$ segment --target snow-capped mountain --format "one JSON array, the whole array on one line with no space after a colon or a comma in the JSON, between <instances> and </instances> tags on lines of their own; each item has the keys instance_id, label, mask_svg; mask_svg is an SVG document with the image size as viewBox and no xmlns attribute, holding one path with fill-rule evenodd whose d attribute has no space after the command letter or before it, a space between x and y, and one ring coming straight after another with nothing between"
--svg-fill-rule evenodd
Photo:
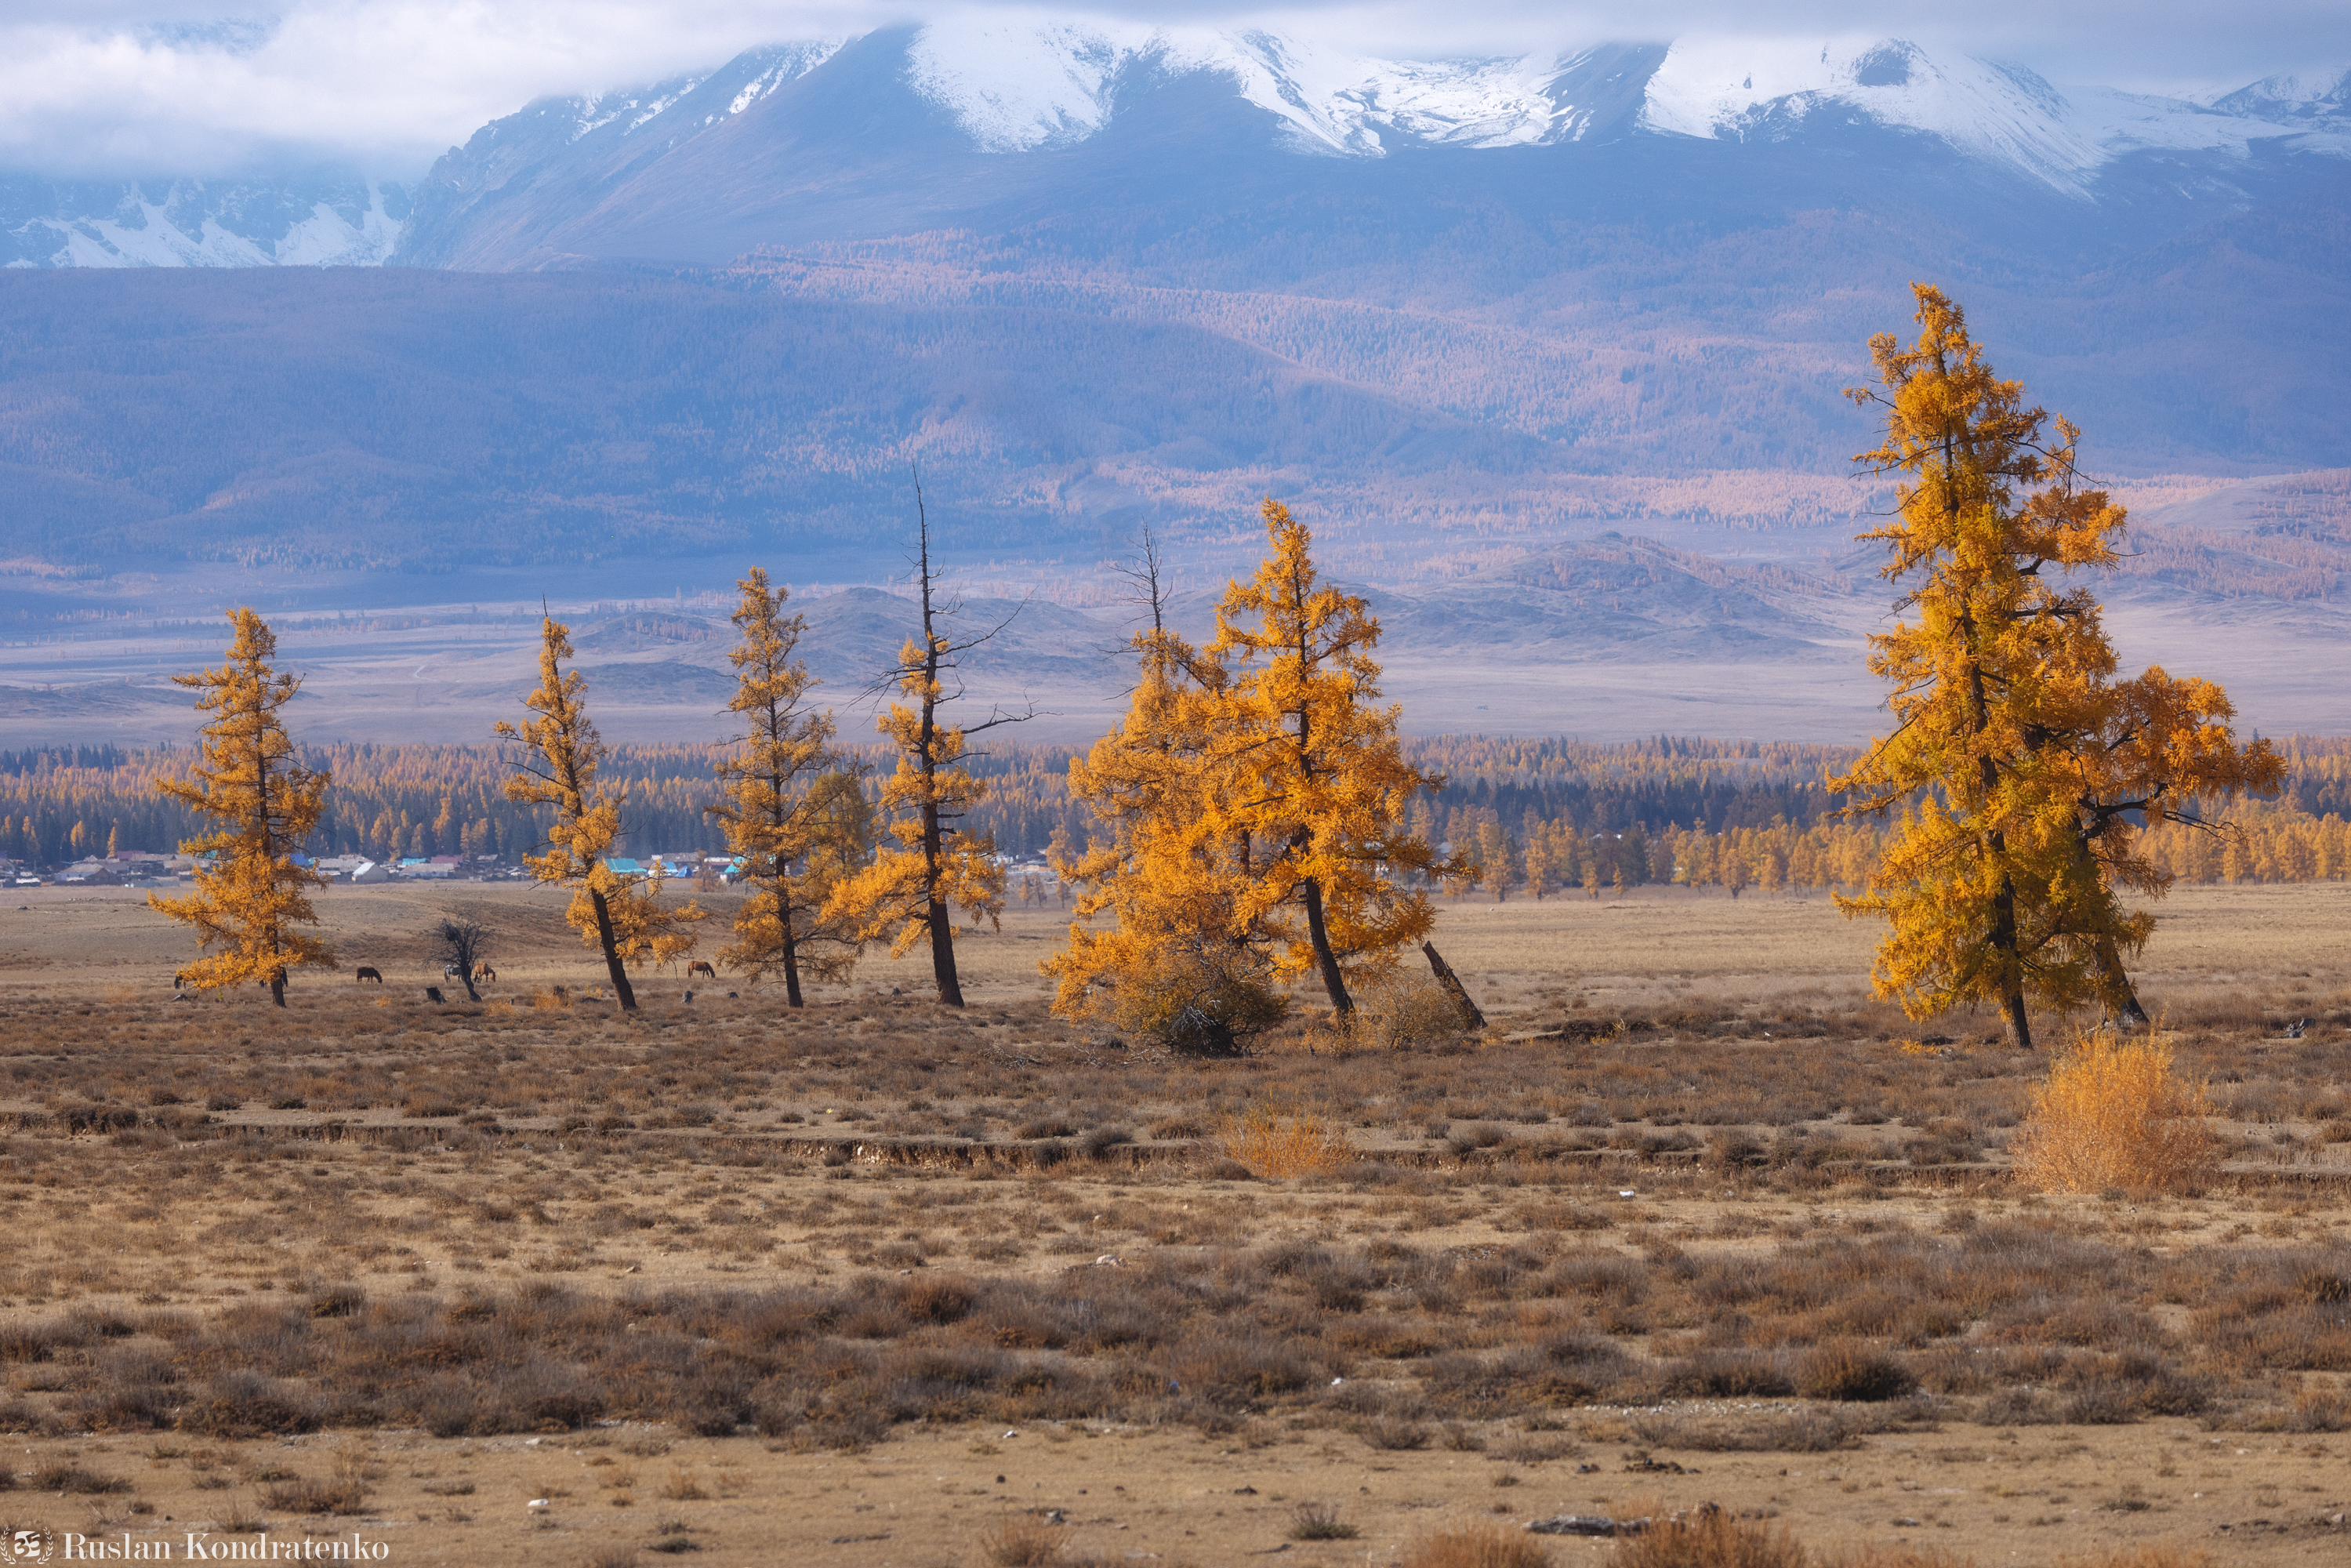
<instances>
[{"instance_id":1,"label":"snow-capped mountain","mask_svg":"<svg viewBox=\"0 0 2351 1568\"><path fill-rule=\"evenodd\" d=\"M2255 139L2293 137L2306 150L2351 156L2351 73L2319 78L2275 77L2206 104L2090 87L2061 90L2027 68L1962 56L1938 58L1904 39L1860 38L1822 44L1698 38L1664 47L1618 44L1575 53L1461 61L1399 61L1362 55L1317 40L1270 34L1025 24L976 17L926 26L909 47L908 79L924 97L947 110L980 149L1018 152L1091 136L1110 120L1121 74L1146 63L1165 73L1207 72L1229 80L1240 99L1280 120L1298 150L1373 157L1412 145L1491 148L1571 141L1621 122L1632 77L1641 88L1635 131L1692 137L1792 136L1813 119L1856 116L1887 129L1931 134L1962 152L2079 193L2103 163L2139 149L2241 152Z\"/></svg>"},{"instance_id":2,"label":"snow-capped mountain","mask_svg":"<svg viewBox=\"0 0 2351 1568\"><path fill-rule=\"evenodd\" d=\"M235 181L174 180L63 183L0 176L0 265L17 267L126 267L371 266L382 264L395 249L410 211L408 193L399 183L371 181L352 172L334 172Z\"/></svg>"},{"instance_id":3,"label":"snow-capped mountain","mask_svg":"<svg viewBox=\"0 0 2351 1568\"><path fill-rule=\"evenodd\" d=\"M2243 89L2212 99L2210 106L2216 113L2249 117L2300 126L2333 121L2339 125L2351 112L2351 68L2304 74L2283 74L2266 78Z\"/></svg>"},{"instance_id":4,"label":"snow-capped mountain","mask_svg":"<svg viewBox=\"0 0 2351 1568\"><path fill-rule=\"evenodd\" d=\"M592 96L545 99L486 126L440 161L421 188L414 222L402 187L346 174L232 182L138 182L110 187L0 179L0 256L8 266L279 265L536 265L601 253L710 259L711 246L809 238L807 224L787 220L766 235L752 214L788 190L837 194L860 162L890 174L859 202L903 211L910 199L885 183L1008 189L1019 176L949 169L960 158L1030 159L1071 152L1131 123L1157 123L1174 93L1185 96L1186 136L1206 138L1210 120L1255 125L1263 154L1364 160L1632 140L1791 143L1873 131L1938 144L1974 164L2079 199L2095 199L2107 171L2135 155L2203 159L2217 180L2264 152L2351 157L2351 71L2281 74L2203 102L2051 83L2022 68L1877 37L1802 43L1702 37L1498 58L1413 61L1384 58L1305 35L971 13L914 27L755 48L710 71ZM702 182L731 215L707 235L682 209L681 183ZM629 204L662 210L661 225L698 237L673 246L623 214ZM697 149L725 138L724 157Z\"/></svg>"},{"instance_id":5,"label":"snow-capped mountain","mask_svg":"<svg viewBox=\"0 0 2351 1568\"><path fill-rule=\"evenodd\" d=\"M2071 193L2087 194L2099 169L2121 156L2145 151L2243 155L2254 141L2291 139L2300 150L2351 157L2351 120L2336 82L2335 99L2307 94L2291 114L2283 94L2249 88L2210 105L2092 87L2060 89L2022 67L1964 57L1938 58L1903 39L1811 47L1747 41L1677 43L1648 86L1641 122L1645 129L1686 136L1793 137L1812 120L1858 117L1882 127L1932 135L1966 155L2022 172Z\"/></svg>"}]
</instances>

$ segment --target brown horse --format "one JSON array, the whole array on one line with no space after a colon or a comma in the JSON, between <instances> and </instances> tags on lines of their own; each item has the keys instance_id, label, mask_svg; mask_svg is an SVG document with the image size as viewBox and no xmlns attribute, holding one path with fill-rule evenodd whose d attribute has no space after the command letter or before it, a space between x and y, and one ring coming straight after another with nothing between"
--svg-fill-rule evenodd
<instances>
[{"instance_id":1,"label":"brown horse","mask_svg":"<svg viewBox=\"0 0 2351 1568\"><path fill-rule=\"evenodd\" d=\"M371 981L381 986L383 982L383 977L378 968L368 966L360 966L355 972L355 983Z\"/></svg>"},{"instance_id":2,"label":"brown horse","mask_svg":"<svg viewBox=\"0 0 2351 1568\"><path fill-rule=\"evenodd\" d=\"M484 962L476 968L474 977L477 985L492 983L497 979L496 971L488 964Z\"/></svg>"},{"instance_id":3,"label":"brown horse","mask_svg":"<svg viewBox=\"0 0 2351 1568\"><path fill-rule=\"evenodd\" d=\"M701 960L690 961L687 977L706 977L714 980L717 977L715 969L710 963Z\"/></svg>"}]
</instances>

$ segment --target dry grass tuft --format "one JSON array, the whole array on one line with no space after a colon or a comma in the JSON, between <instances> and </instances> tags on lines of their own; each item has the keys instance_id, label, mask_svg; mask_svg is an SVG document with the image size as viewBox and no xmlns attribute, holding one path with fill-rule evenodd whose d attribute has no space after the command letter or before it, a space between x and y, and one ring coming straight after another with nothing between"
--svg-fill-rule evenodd
<instances>
[{"instance_id":1,"label":"dry grass tuft","mask_svg":"<svg viewBox=\"0 0 2351 1568\"><path fill-rule=\"evenodd\" d=\"M1342 1521L1337 1504L1310 1500L1298 1502L1292 1510L1291 1539L1301 1541L1332 1541L1354 1539L1361 1533L1357 1526Z\"/></svg>"},{"instance_id":2,"label":"dry grass tuft","mask_svg":"<svg viewBox=\"0 0 2351 1568\"><path fill-rule=\"evenodd\" d=\"M1441 1531L1417 1540L1408 1546L1402 1560L1402 1568L1550 1568L1554 1560L1543 1547L1521 1532L1493 1524L1481 1524Z\"/></svg>"},{"instance_id":3,"label":"dry grass tuft","mask_svg":"<svg viewBox=\"0 0 2351 1568\"><path fill-rule=\"evenodd\" d=\"M1709 1506L1676 1518L1657 1520L1641 1532L1621 1538L1614 1557L1615 1568L1809 1568L1809 1554L1787 1531L1761 1522L1745 1522L1721 1509Z\"/></svg>"},{"instance_id":4,"label":"dry grass tuft","mask_svg":"<svg viewBox=\"0 0 2351 1568\"><path fill-rule=\"evenodd\" d=\"M363 1484L356 1479L343 1478L329 1480L298 1478L266 1487L261 1495L262 1505L272 1511L303 1515L354 1515L366 1512L367 1496Z\"/></svg>"},{"instance_id":5,"label":"dry grass tuft","mask_svg":"<svg viewBox=\"0 0 2351 1568\"><path fill-rule=\"evenodd\" d=\"M2032 1092L2032 1111L2018 1141L2016 1168L2022 1180L2047 1190L2096 1193L2116 1188L2133 1192L2178 1191L2210 1178L2218 1169L2218 1145L2203 1119L2211 1112L2204 1084L2175 1076L2172 1049L2153 1029L2138 1039L2092 1031L2077 1035L2068 1051L2053 1063L2048 1080Z\"/></svg>"},{"instance_id":6,"label":"dry grass tuft","mask_svg":"<svg viewBox=\"0 0 2351 1568\"><path fill-rule=\"evenodd\" d=\"M1062 1539L1051 1525L1031 1515L1008 1515L981 1534L980 1546L985 1560L998 1568L1052 1568L1062 1562Z\"/></svg>"},{"instance_id":7,"label":"dry grass tuft","mask_svg":"<svg viewBox=\"0 0 2351 1568\"><path fill-rule=\"evenodd\" d=\"M1225 1155L1260 1179L1283 1179L1327 1173L1346 1165L1353 1155L1343 1133L1316 1113L1259 1105L1221 1123L1217 1138Z\"/></svg>"}]
</instances>

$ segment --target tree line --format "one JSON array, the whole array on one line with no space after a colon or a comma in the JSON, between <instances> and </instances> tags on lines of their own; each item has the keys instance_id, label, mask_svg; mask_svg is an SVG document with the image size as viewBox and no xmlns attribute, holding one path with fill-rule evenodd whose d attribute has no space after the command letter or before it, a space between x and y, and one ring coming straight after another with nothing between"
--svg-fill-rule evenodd
<instances>
[{"instance_id":1,"label":"tree line","mask_svg":"<svg viewBox=\"0 0 2351 1568\"><path fill-rule=\"evenodd\" d=\"M1413 765L1445 778L1443 788L1415 801L1409 821L1434 842L1468 839L1489 818L1521 848L1544 831L1585 841L1608 883L1617 868L1619 834L1653 845L1660 833L1739 834L1785 826L1802 831L1834 819L1848 799L1823 787L1821 777L1858 758L1860 747L1660 737L1629 744L1445 735L1403 741ZM298 747L304 766L329 773L336 783L307 852L320 856L360 852L375 859L490 853L512 863L544 837L543 813L503 797L504 766L493 747L338 744ZM184 749L78 747L0 751L0 858L47 866L116 851L169 852L201 829L200 813L157 792L154 781L184 765ZM2194 882L2342 880L2347 858L2315 846L2337 841L2351 810L2351 739L2294 737L2276 743L2287 767L2278 797L2238 814L2243 876L2223 874L2224 841L2185 830L2203 850L2158 849L2174 873ZM628 745L608 748L607 776L630 787L620 846L636 858L674 851L722 852L726 838L705 809L719 797L718 750L706 745ZM967 765L989 788L969 814L1008 855L1042 855L1055 841L1083 842L1091 812L1069 792L1068 764L1082 751L1061 746L999 742ZM886 747L842 742L839 752L868 776L891 763ZM1584 860L1571 873L1561 863L1547 886L1582 885ZM1662 883L1653 854L1627 880ZM2312 846L2307 852L2253 847L2287 841Z\"/></svg>"},{"instance_id":2,"label":"tree line","mask_svg":"<svg viewBox=\"0 0 2351 1568\"><path fill-rule=\"evenodd\" d=\"M1432 889L1626 885L1654 878L1724 885L1855 885L1842 908L1887 923L1873 972L1877 989L1919 1017L1975 998L1997 1004L2019 1046L2032 1045L2029 1007L2101 1003L2110 1019L2145 1022L2126 971L2155 926L2123 894L2158 898L2205 841L2243 874L2248 837L2214 816L2215 806L2282 790L2289 762L2268 740L2238 741L2221 688L2154 668L2123 678L2086 575L2116 567L2126 514L2080 476L2077 430L1991 372L1957 304L1920 285L1916 344L1873 339L1876 382L1850 394L1884 421L1883 443L1856 460L1896 483L1896 510L1863 538L1884 548L1897 619L1870 640L1869 666L1890 685L1891 733L1825 768L1816 821L1702 829L1717 773L1794 789L1802 748L1716 748L1664 740L1618 759L1652 800L1687 802L1692 826L1593 828L1593 797L1560 779L1561 743L1451 741L1453 752L1506 755L1515 777L1448 801L1448 779L1410 753L1379 690L1381 627L1364 601L1322 579L1310 530L1270 497L1261 507L1267 552L1253 576L1227 585L1209 642L1194 645L1167 628L1161 564L1149 534L1131 573L1149 623L1130 639L1137 676L1128 713L1066 772L1084 831L1053 832L1052 868L1078 894L1068 947L1043 961L1063 1015L1107 1018L1194 1051L1220 1051L1286 1010L1295 987L1318 987L1337 1019L1416 943L1468 1019L1478 1014L1432 944ZM940 1001L961 1007L955 932L998 921L1008 894L997 841L975 818L992 792L969 741L1034 714L964 715L959 672L1002 628L971 628L939 590L916 482L918 631L872 691L892 699L876 725L893 768L870 792L796 650L806 625L758 567L737 585L736 736L716 757L706 813L744 863L749 888L720 958L753 980L779 976L795 1007L805 978L842 975L869 944L927 947ZM329 774L303 763L277 716L300 680L274 669L267 625L241 609L227 664L179 678L212 716L187 776L157 778L160 793L216 823L190 845L213 854L190 896L152 902L204 935L198 985L266 980L281 1006L287 968L334 961L309 935L311 872L294 857L324 821ZM571 890L568 919L602 956L622 1009L635 1008L628 969L690 952L706 913L614 861L630 790L592 725L568 627L547 616L528 717L502 723L502 799L545 825L525 862L540 881ZM2274 864L2336 865L2341 833L2324 827Z\"/></svg>"}]
</instances>

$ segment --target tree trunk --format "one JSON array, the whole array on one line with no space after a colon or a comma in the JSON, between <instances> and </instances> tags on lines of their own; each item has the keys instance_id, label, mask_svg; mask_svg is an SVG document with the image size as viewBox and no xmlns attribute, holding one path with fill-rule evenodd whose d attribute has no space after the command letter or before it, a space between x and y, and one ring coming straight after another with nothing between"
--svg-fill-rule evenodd
<instances>
[{"instance_id":1,"label":"tree trunk","mask_svg":"<svg viewBox=\"0 0 2351 1568\"><path fill-rule=\"evenodd\" d=\"M785 887L784 870L778 863L777 891L778 915L782 938L788 1007L799 1009L804 1004L797 962L797 942L792 929L790 900Z\"/></svg>"},{"instance_id":2,"label":"tree trunk","mask_svg":"<svg viewBox=\"0 0 2351 1568\"><path fill-rule=\"evenodd\" d=\"M1468 993L1464 985L1434 946L1433 942L1425 941L1422 949L1437 983L1452 998L1470 1029L1483 1030L1488 1021Z\"/></svg>"},{"instance_id":3,"label":"tree trunk","mask_svg":"<svg viewBox=\"0 0 2351 1568\"><path fill-rule=\"evenodd\" d=\"M1343 1017L1353 1010L1353 1004L1345 986L1343 972L1329 942L1319 881L1307 877L1301 882L1307 914L1310 938L1327 993L1336 1013Z\"/></svg>"},{"instance_id":4,"label":"tree trunk","mask_svg":"<svg viewBox=\"0 0 2351 1568\"><path fill-rule=\"evenodd\" d=\"M2009 989L2003 997L2002 1005L2012 1040L2019 1050L2029 1051L2034 1050L2022 988L2019 986Z\"/></svg>"},{"instance_id":5,"label":"tree trunk","mask_svg":"<svg viewBox=\"0 0 2351 1568\"><path fill-rule=\"evenodd\" d=\"M285 996L286 972L281 967L272 972L268 982L273 1003L281 1009L286 1007Z\"/></svg>"},{"instance_id":6,"label":"tree trunk","mask_svg":"<svg viewBox=\"0 0 2351 1568\"><path fill-rule=\"evenodd\" d=\"M460 971L460 977L468 994L469 1000L478 1003L481 999L475 987L474 977L474 967L470 963L461 962L459 966Z\"/></svg>"},{"instance_id":7,"label":"tree trunk","mask_svg":"<svg viewBox=\"0 0 2351 1568\"><path fill-rule=\"evenodd\" d=\"M2111 937L2100 937L2095 951L2099 972L2099 990L2107 1022L2126 1029L2147 1029L2152 1022L2137 998L2120 956L2117 945Z\"/></svg>"},{"instance_id":8,"label":"tree trunk","mask_svg":"<svg viewBox=\"0 0 2351 1568\"><path fill-rule=\"evenodd\" d=\"M622 960L618 953L607 903L601 892L590 888L590 894L597 925L599 939L617 999L623 1012L634 1012L636 1002Z\"/></svg>"},{"instance_id":9,"label":"tree trunk","mask_svg":"<svg viewBox=\"0 0 2351 1568\"><path fill-rule=\"evenodd\" d=\"M938 996L942 1004L959 1009L966 1005L960 989L954 954L950 912L945 904L934 900L929 905L927 918Z\"/></svg>"}]
</instances>

